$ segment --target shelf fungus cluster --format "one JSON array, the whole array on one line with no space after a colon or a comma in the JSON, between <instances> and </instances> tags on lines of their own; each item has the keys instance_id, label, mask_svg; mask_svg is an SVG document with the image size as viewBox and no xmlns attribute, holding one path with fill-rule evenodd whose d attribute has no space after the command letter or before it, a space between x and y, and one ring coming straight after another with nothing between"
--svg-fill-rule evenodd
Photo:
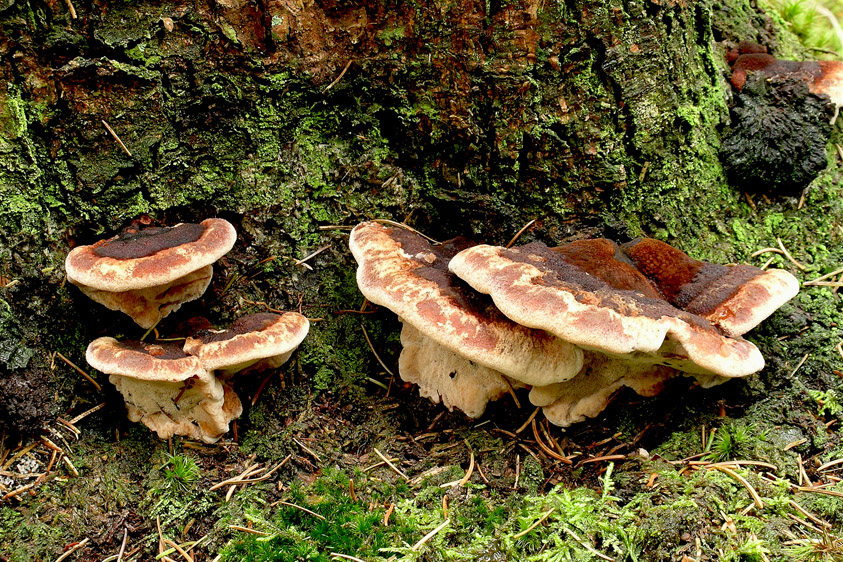
<instances>
[{"instance_id":1,"label":"shelf fungus cluster","mask_svg":"<svg viewBox=\"0 0 843 562\"><path fill-rule=\"evenodd\" d=\"M797 293L799 285L793 276L783 270L763 270L747 265L724 266L698 261L660 241L642 238L621 246L607 239L583 240L552 248L538 242L511 249L470 243L461 238L434 245L412 231L367 221L351 232L350 247L359 265L356 281L367 300L396 312L403 324L399 368L402 379L417 384L422 395L478 418L489 400L496 400L513 388L530 387L530 401L541 408L551 422L563 427L600 413L616 390L626 386L647 397L658 393L668 379L684 374L695 378L705 387L759 371L765 365L759 349L741 337Z\"/></svg>"},{"instance_id":2,"label":"shelf fungus cluster","mask_svg":"<svg viewBox=\"0 0 843 562\"><path fill-rule=\"evenodd\" d=\"M275 368L283 364L303 340L309 329L309 321L295 311L282 314L260 313L241 317L225 330L201 330L186 338L183 344L168 342L119 341L109 337L98 338L87 347L86 358L90 365L106 374L125 399L130 420L143 423L163 438L181 435L211 443L216 441L228 430L230 421L240 416L242 407L239 399L232 389L232 377L239 373Z\"/></svg>"},{"instance_id":3,"label":"shelf fungus cluster","mask_svg":"<svg viewBox=\"0 0 843 562\"><path fill-rule=\"evenodd\" d=\"M259 313L241 317L225 330L211 329L206 321L193 328L181 344L171 341L149 342L100 337L87 347L86 358L90 365L106 374L125 399L130 420L143 423L163 438L179 435L214 443L228 430L229 422L242 414L242 404L231 386L234 374L277 367L285 362L306 336L310 322L301 314L289 312L282 314ZM131 227L113 238L73 249L65 261L68 280L79 287L87 296L111 309L126 312L141 328L150 329L184 303L201 297L209 285L213 274L212 264L233 247L237 236L233 226L223 219L208 219L199 224L181 224L171 227Z\"/></svg>"}]
</instances>

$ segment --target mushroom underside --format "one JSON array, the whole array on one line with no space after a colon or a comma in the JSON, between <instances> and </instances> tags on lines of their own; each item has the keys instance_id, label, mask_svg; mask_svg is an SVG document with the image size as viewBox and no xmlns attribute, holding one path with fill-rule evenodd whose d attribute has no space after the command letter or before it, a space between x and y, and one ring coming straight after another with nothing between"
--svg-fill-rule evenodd
<instances>
[{"instance_id":1,"label":"mushroom underside","mask_svg":"<svg viewBox=\"0 0 843 562\"><path fill-rule=\"evenodd\" d=\"M434 403L440 402L450 410L457 408L473 419L481 416L490 400L497 400L509 391L510 386L506 377L497 371L477 364L449 350L423 334L409 323L404 322L401 334L402 351L399 358L399 374L404 381L418 385L421 396L430 398Z\"/></svg>"},{"instance_id":2,"label":"mushroom underside","mask_svg":"<svg viewBox=\"0 0 843 562\"><path fill-rule=\"evenodd\" d=\"M195 300L201 297L209 285L213 274L213 267L208 265L166 284L146 288L117 292L111 292L84 285L78 285L81 291L88 297L112 310L123 312L128 315L142 328L149 329L162 319L180 308L182 304Z\"/></svg>"},{"instance_id":3,"label":"mushroom underside","mask_svg":"<svg viewBox=\"0 0 843 562\"><path fill-rule=\"evenodd\" d=\"M109 379L125 399L129 420L143 423L164 440L176 434L210 443L216 442L228 430L230 421L238 417L243 412L240 400L230 387L211 375L191 377L183 381L157 381L141 380L126 376L111 374Z\"/></svg>"}]
</instances>

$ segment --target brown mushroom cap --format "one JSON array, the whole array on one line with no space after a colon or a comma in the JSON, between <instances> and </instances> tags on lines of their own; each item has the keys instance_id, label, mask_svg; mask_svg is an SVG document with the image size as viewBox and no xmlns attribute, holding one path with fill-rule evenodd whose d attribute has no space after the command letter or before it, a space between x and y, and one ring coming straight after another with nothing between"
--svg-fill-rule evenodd
<instances>
[{"instance_id":1,"label":"brown mushroom cap","mask_svg":"<svg viewBox=\"0 0 843 562\"><path fill-rule=\"evenodd\" d=\"M731 377L748 375L763 368L763 358L756 347L745 340L728 336L725 330L703 317L674 307L666 297L654 298L652 293L682 295L682 285L672 285L661 280L641 287L642 277L624 276L628 283L619 285L607 272L606 256L594 260L601 264L599 268L590 266L592 247L583 244L581 257L575 259L565 254L576 253L577 248L551 249L538 242L518 248L509 249L487 246L477 246L462 251L451 260L450 269L478 291L491 295L498 308L511 319L523 325L545 330L567 341L585 348L617 356L636 354L636 359L674 367L687 372ZM741 290L742 284L765 275L762 270L753 267L755 278L742 268L739 275L733 275L725 268L726 275L712 276L725 282L735 276L739 281L728 290L724 286L699 283L703 287L717 287L706 293L711 299L734 304L745 299L732 296L754 292ZM634 263L618 248L610 259L621 271ZM709 304L704 308L715 314L719 309ZM661 253L659 258L667 260L669 253ZM739 322L731 327L738 330L743 324Z\"/></svg>"},{"instance_id":2,"label":"brown mushroom cap","mask_svg":"<svg viewBox=\"0 0 843 562\"><path fill-rule=\"evenodd\" d=\"M309 322L303 315L293 312L287 312L283 314L261 313L247 315L238 319L227 330L203 330L186 339L183 348L185 352L198 358L202 365L209 370L224 370L228 375L259 363L266 367L273 368L282 365L300 344L309 331Z\"/></svg>"},{"instance_id":3,"label":"brown mushroom cap","mask_svg":"<svg viewBox=\"0 0 843 562\"><path fill-rule=\"evenodd\" d=\"M652 281L668 302L680 309L705 318L731 337L742 335L756 326L798 293L799 283L791 274L783 270L764 270L748 265L724 266L696 260L663 242L652 239L637 239L623 246L622 251L642 274Z\"/></svg>"},{"instance_id":4,"label":"brown mushroom cap","mask_svg":"<svg viewBox=\"0 0 843 562\"><path fill-rule=\"evenodd\" d=\"M111 309L125 312L141 327L148 329L184 303L201 297L210 283L213 273L211 263L230 250L236 238L235 230L227 221L220 219L208 219L199 224L180 224L173 227L152 227L127 229L116 237L87 246L77 247L68 254L65 264L69 281L77 286L91 299Z\"/></svg>"},{"instance_id":5,"label":"brown mushroom cap","mask_svg":"<svg viewBox=\"0 0 843 562\"><path fill-rule=\"evenodd\" d=\"M398 314L403 323L411 325L439 345L478 364L528 384L547 384L572 378L582 367L582 351L541 330L528 329L504 317L487 298L475 294L448 271L448 263L453 255L472 244L464 239L457 239L433 246L414 232L373 222L366 222L358 225L351 233L349 245L358 263L357 280L360 290L369 301L388 308Z\"/></svg>"},{"instance_id":6,"label":"brown mushroom cap","mask_svg":"<svg viewBox=\"0 0 843 562\"><path fill-rule=\"evenodd\" d=\"M183 435L210 443L218 440L228 429L229 421L242 414L242 407L236 395L203 367L197 358L185 354L176 343L157 344L129 341L119 342L112 338L104 337L93 341L88 347L85 357L91 366L109 375L109 379L125 398L129 420L143 423L165 439L175 434Z\"/></svg>"},{"instance_id":7,"label":"brown mushroom cap","mask_svg":"<svg viewBox=\"0 0 843 562\"><path fill-rule=\"evenodd\" d=\"M116 292L140 289L167 284L214 262L231 249L236 239L236 233L232 225L223 219L211 218L197 224L184 223L171 227L150 227L124 232L110 239L100 241L92 245L74 248L67 256L65 264L68 280L72 283L103 291Z\"/></svg>"}]
</instances>

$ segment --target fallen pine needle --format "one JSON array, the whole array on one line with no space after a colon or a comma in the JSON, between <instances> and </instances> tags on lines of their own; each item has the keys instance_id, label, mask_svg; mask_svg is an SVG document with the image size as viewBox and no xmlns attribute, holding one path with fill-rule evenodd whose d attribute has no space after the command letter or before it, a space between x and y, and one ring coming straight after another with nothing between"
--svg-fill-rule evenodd
<instances>
[{"instance_id":1,"label":"fallen pine needle","mask_svg":"<svg viewBox=\"0 0 843 562\"><path fill-rule=\"evenodd\" d=\"M106 402L103 402L89 409L78 415L70 420L69 419L69 423L74 424L78 423L80 421L91 414L101 409L106 406Z\"/></svg>"},{"instance_id":2,"label":"fallen pine needle","mask_svg":"<svg viewBox=\"0 0 843 562\"><path fill-rule=\"evenodd\" d=\"M297 439L293 437L293 441L297 444L306 452L312 456L319 462L321 463L322 461L321 457L316 453L312 450L306 446Z\"/></svg>"},{"instance_id":3,"label":"fallen pine needle","mask_svg":"<svg viewBox=\"0 0 843 562\"><path fill-rule=\"evenodd\" d=\"M786 451L799 446L809 441L805 438L799 440L788 443L783 449L783 451Z\"/></svg>"},{"instance_id":4,"label":"fallen pine needle","mask_svg":"<svg viewBox=\"0 0 843 562\"><path fill-rule=\"evenodd\" d=\"M474 470L475 464L475 459L473 451L470 454L470 460L468 469L464 477L458 482L457 487L461 487L465 485L469 481L472 474Z\"/></svg>"},{"instance_id":5,"label":"fallen pine needle","mask_svg":"<svg viewBox=\"0 0 843 562\"><path fill-rule=\"evenodd\" d=\"M450 519L446 519L445 521L427 534L414 545L411 549L413 551L418 551L423 545L437 534L448 525L450 524Z\"/></svg>"},{"instance_id":6,"label":"fallen pine needle","mask_svg":"<svg viewBox=\"0 0 843 562\"><path fill-rule=\"evenodd\" d=\"M843 497L843 492L840 492L832 490L827 490L817 487L812 486L812 487L801 486L797 486L796 489L798 491L805 492L818 493L838 497Z\"/></svg>"},{"instance_id":7,"label":"fallen pine needle","mask_svg":"<svg viewBox=\"0 0 843 562\"><path fill-rule=\"evenodd\" d=\"M77 19L77 14L74 6L72 2L72 0L66 0L66 4L67 6L72 19Z\"/></svg>"},{"instance_id":8,"label":"fallen pine needle","mask_svg":"<svg viewBox=\"0 0 843 562\"><path fill-rule=\"evenodd\" d=\"M358 558L348 555L337 553L333 553L333 551L330 555L330 556L343 559L350 560L354 562L366 562L359 558Z\"/></svg>"},{"instance_id":9,"label":"fallen pine needle","mask_svg":"<svg viewBox=\"0 0 843 562\"><path fill-rule=\"evenodd\" d=\"M361 328L363 332L365 338L372 352L377 360L390 376L394 376L393 372L388 368L375 349L372 343L364 326L361 323Z\"/></svg>"},{"instance_id":10,"label":"fallen pine needle","mask_svg":"<svg viewBox=\"0 0 843 562\"><path fill-rule=\"evenodd\" d=\"M260 476L255 478L251 478L248 476L241 475L219 483L210 488L209 490L213 490L228 485L239 485L265 481L292 458L292 455L288 455L286 458Z\"/></svg>"},{"instance_id":11,"label":"fallen pine needle","mask_svg":"<svg viewBox=\"0 0 843 562\"><path fill-rule=\"evenodd\" d=\"M536 408L523 424L519 428L515 430L515 434L517 435L529 426L533 421L541 409L540 407L536 407Z\"/></svg>"},{"instance_id":12,"label":"fallen pine needle","mask_svg":"<svg viewBox=\"0 0 843 562\"><path fill-rule=\"evenodd\" d=\"M790 499L789 503L791 506L801 513L806 517L818 525L822 527L831 528L832 526L831 524L825 521L820 519L803 508L796 502Z\"/></svg>"},{"instance_id":13,"label":"fallen pine needle","mask_svg":"<svg viewBox=\"0 0 843 562\"><path fill-rule=\"evenodd\" d=\"M183 558L189 562L194 562L193 557L184 550L181 546L177 544L173 541L168 539L164 539L164 543L170 546L176 550Z\"/></svg>"},{"instance_id":14,"label":"fallen pine needle","mask_svg":"<svg viewBox=\"0 0 843 562\"><path fill-rule=\"evenodd\" d=\"M336 79L331 82L322 92L324 94L336 85L342 78L348 70L352 64L353 60L349 60L348 62Z\"/></svg>"},{"instance_id":15,"label":"fallen pine needle","mask_svg":"<svg viewBox=\"0 0 843 562\"><path fill-rule=\"evenodd\" d=\"M507 384L508 391L514 402L517 409L521 410L521 405L519 400L511 384L508 379L504 377L503 381Z\"/></svg>"},{"instance_id":16,"label":"fallen pine needle","mask_svg":"<svg viewBox=\"0 0 843 562\"><path fill-rule=\"evenodd\" d=\"M60 562L68 558L72 554L76 551L84 547L90 540L89 538L85 538L56 559L55 562Z\"/></svg>"},{"instance_id":17,"label":"fallen pine needle","mask_svg":"<svg viewBox=\"0 0 843 562\"><path fill-rule=\"evenodd\" d=\"M102 123L114 139L118 142L121 147L126 153L128 156L132 157L131 153L120 138L116 133L109 125L105 120L101 120Z\"/></svg>"},{"instance_id":18,"label":"fallen pine needle","mask_svg":"<svg viewBox=\"0 0 843 562\"><path fill-rule=\"evenodd\" d=\"M440 242L407 225L408 224L401 223L387 219L373 219L372 223L375 222L389 225L404 229L417 234L421 236L434 244L440 244Z\"/></svg>"},{"instance_id":19,"label":"fallen pine needle","mask_svg":"<svg viewBox=\"0 0 843 562\"><path fill-rule=\"evenodd\" d=\"M270 534L265 532L240 526L234 525L229 525L229 529L245 532L262 536L267 536Z\"/></svg>"},{"instance_id":20,"label":"fallen pine needle","mask_svg":"<svg viewBox=\"0 0 843 562\"><path fill-rule=\"evenodd\" d=\"M718 470L738 480L748 491L759 509L763 509L763 503L757 492L748 481L734 471L722 465L711 465L705 468L712 470Z\"/></svg>"},{"instance_id":21,"label":"fallen pine needle","mask_svg":"<svg viewBox=\"0 0 843 562\"><path fill-rule=\"evenodd\" d=\"M323 252L331 248L331 245L326 245L316 250L310 254L296 261L294 265L304 265L308 261Z\"/></svg>"},{"instance_id":22,"label":"fallen pine needle","mask_svg":"<svg viewBox=\"0 0 843 562\"><path fill-rule=\"evenodd\" d=\"M609 455L591 458L580 461L579 465L581 465L599 462L607 461L624 460L627 458L626 455L618 454L613 455Z\"/></svg>"},{"instance_id":23,"label":"fallen pine needle","mask_svg":"<svg viewBox=\"0 0 843 562\"><path fill-rule=\"evenodd\" d=\"M524 536L530 532L546 520L555 510L555 508L552 508L547 511L537 520L527 528L513 536L512 539L517 539Z\"/></svg>"},{"instance_id":24,"label":"fallen pine needle","mask_svg":"<svg viewBox=\"0 0 843 562\"><path fill-rule=\"evenodd\" d=\"M295 504L281 500L272 503L271 506L279 505L283 505L289 507L305 512L322 520L326 520L325 517L311 510Z\"/></svg>"},{"instance_id":25,"label":"fallen pine needle","mask_svg":"<svg viewBox=\"0 0 843 562\"><path fill-rule=\"evenodd\" d=\"M780 238L777 237L776 240L785 257L798 268L803 271L805 271L808 269L806 267L794 259L793 257L785 247L782 242Z\"/></svg>"},{"instance_id":26,"label":"fallen pine needle","mask_svg":"<svg viewBox=\"0 0 843 562\"><path fill-rule=\"evenodd\" d=\"M802 358L796 367L790 375L790 377L793 377L807 360L809 358L810 354L811 353L806 353Z\"/></svg>"},{"instance_id":27,"label":"fallen pine needle","mask_svg":"<svg viewBox=\"0 0 843 562\"><path fill-rule=\"evenodd\" d=\"M374 448L374 452L386 463L386 465L399 475L408 482L410 480L408 476L403 472L399 469L376 448Z\"/></svg>"},{"instance_id":28,"label":"fallen pine needle","mask_svg":"<svg viewBox=\"0 0 843 562\"><path fill-rule=\"evenodd\" d=\"M57 351L56 354L59 358L80 374L93 385L97 390L101 392L102 388L96 380L95 380L83 370L67 358L64 355Z\"/></svg>"},{"instance_id":29,"label":"fallen pine needle","mask_svg":"<svg viewBox=\"0 0 843 562\"><path fill-rule=\"evenodd\" d=\"M62 456L62 461L65 462L68 467L68 468L75 477L79 477L79 473L76 468L73 464L71 460L65 455Z\"/></svg>"},{"instance_id":30,"label":"fallen pine needle","mask_svg":"<svg viewBox=\"0 0 843 562\"><path fill-rule=\"evenodd\" d=\"M841 273L843 273L843 267L835 270L830 273L826 274L812 280L803 283L803 287L805 285L814 285L815 283L824 281Z\"/></svg>"},{"instance_id":31,"label":"fallen pine needle","mask_svg":"<svg viewBox=\"0 0 843 562\"><path fill-rule=\"evenodd\" d=\"M396 506L396 504L395 503L391 503L388 508L384 515L383 522L383 526L388 526L389 522L389 519L394 510Z\"/></svg>"},{"instance_id":32,"label":"fallen pine needle","mask_svg":"<svg viewBox=\"0 0 843 562\"><path fill-rule=\"evenodd\" d=\"M128 528L124 525L124 536L117 557L117 562L122 562L122 558L125 551L126 546L128 537Z\"/></svg>"},{"instance_id":33,"label":"fallen pine needle","mask_svg":"<svg viewBox=\"0 0 843 562\"><path fill-rule=\"evenodd\" d=\"M577 542L587 550L596 556L600 558L609 562L615 562L614 559L601 553L589 545L587 542L582 539L566 526L562 524L562 529L572 536Z\"/></svg>"},{"instance_id":34,"label":"fallen pine needle","mask_svg":"<svg viewBox=\"0 0 843 562\"><path fill-rule=\"evenodd\" d=\"M817 468L817 471L820 472L824 471L834 466L838 465L843 464L843 459L837 459L823 464Z\"/></svg>"},{"instance_id":35,"label":"fallen pine needle","mask_svg":"<svg viewBox=\"0 0 843 562\"><path fill-rule=\"evenodd\" d=\"M764 248L752 253L749 257L756 257L765 253L769 253L771 252L780 254L784 254L784 252L778 248L772 247L767 247L769 248Z\"/></svg>"},{"instance_id":36,"label":"fallen pine needle","mask_svg":"<svg viewBox=\"0 0 843 562\"><path fill-rule=\"evenodd\" d=\"M514 235L512 239L508 243L505 247L510 248L518 239L522 234L535 224L536 219L532 219Z\"/></svg>"},{"instance_id":37,"label":"fallen pine needle","mask_svg":"<svg viewBox=\"0 0 843 562\"><path fill-rule=\"evenodd\" d=\"M8 493L2 497L2 502L12 498L17 496L35 487L40 482L37 481L30 483Z\"/></svg>"},{"instance_id":38,"label":"fallen pine needle","mask_svg":"<svg viewBox=\"0 0 843 562\"><path fill-rule=\"evenodd\" d=\"M537 424L534 417L531 423L535 440L541 450L549 456L566 464L572 464L572 461L553 450L544 443L539 434Z\"/></svg>"}]
</instances>

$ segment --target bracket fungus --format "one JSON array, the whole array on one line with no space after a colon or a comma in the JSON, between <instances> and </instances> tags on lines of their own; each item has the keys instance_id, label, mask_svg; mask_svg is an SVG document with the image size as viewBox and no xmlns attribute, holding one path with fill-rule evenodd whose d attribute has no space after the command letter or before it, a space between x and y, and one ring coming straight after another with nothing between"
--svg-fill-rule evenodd
<instances>
[{"instance_id":1,"label":"bracket fungus","mask_svg":"<svg viewBox=\"0 0 843 562\"><path fill-rule=\"evenodd\" d=\"M588 351L582 373L568 381L533 389L530 400L544 406L549 420L563 426L601 411L613 390L626 385L643 394L656 392L662 382L671 376L673 368L696 376L705 387L729 378L746 376L763 368L764 361L757 347L740 337L797 293L799 284L793 276L782 270L766 271L749 266L724 266L698 261L662 242L643 238L620 247L606 239L577 241L554 249L538 242L511 249L482 245L465 249L452 258L448 267L480 293L489 294L499 309L515 322L548 332Z\"/></svg>"},{"instance_id":2,"label":"bracket fungus","mask_svg":"<svg viewBox=\"0 0 843 562\"><path fill-rule=\"evenodd\" d=\"M217 441L228 429L230 421L242 414L242 406L238 397L229 386L222 383L196 358L185 353L178 344L167 342L156 344L133 341L119 342L111 337L100 337L87 347L86 358L90 365L106 374L125 399L130 421L143 423L165 439L177 434L211 443Z\"/></svg>"},{"instance_id":3,"label":"bracket fungus","mask_svg":"<svg viewBox=\"0 0 843 562\"><path fill-rule=\"evenodd\" d=\"M206 369L220 371L220 376L227 377L244 370L261 370L279 367L286 362L308 333L310 324L305 316L294 312L287 312L281 315L272 313L257 313L244 316L234 321L228 329L222 330L205 329L197 332L192 336L187 338L183 348L185 352L198 358Z\"/></svg>"},{"instance_id":4,"label":"bracket fungus","mask_svg":"<svg viewBox=\"0 0 843 562\"><path fill-rule=\"evenodd\" d=\"M113 238L99 241L92 245L74 248L67 256L65 263L68 280L79 287L87 296L110 309L124 312L143 328L148 329L186 302L199 298L208 287L213 273L212 263L230 250L236 239L236 233L232 225L225 220L213 218L198 224L183 223L172 227L152 227L127 229Z\"/></svg>"},{"instance_id":5,"label":"bracket fungus","mask_svg":"<svg viewBox=\"0 0 843 562\"><path fill-rule=\"evenodd\" d=\"M373 222L363 222L351 232L349 246L358 263L357 278L358 286L367 300L396 312L403 325L402 342L406 344L399 360L400 373L403 379L418 384L423 395L442 402L449 408L457 407L473 417L481 415L488 401L498 398L509 388L511 378L529 385L547 385L572 378L582 367L582 353L580 349L542 331L524 327L508 319L498 311L489 299L472 291L447 269L450 258L473 243L461 238L433 245L414 232Z\"/></svg>"},{"instance_id":6,"label":"bracket fungus","mask_svg":"<svg viewBox=\"0 0 843 562\"><path fill-rule=\"evenodd\" d=\"M247 315L237 320L226 330L214 330L203 327L181 345L173 342L149 343L134 341L119 341L108 337L98 338L87 347L86 359L90 365L107 374L125 399L130 420L142 422L164 439L176 434L210 442L218 440L228 429L229 422L242 414L242 405L231 387L230 377L244 370L276 368L286 362L307 334L309 327L308 319L297 313L289 312L282 314L261 313ZM208 324L203 318L201 324Z\"/></svg>"}]
</instances>

